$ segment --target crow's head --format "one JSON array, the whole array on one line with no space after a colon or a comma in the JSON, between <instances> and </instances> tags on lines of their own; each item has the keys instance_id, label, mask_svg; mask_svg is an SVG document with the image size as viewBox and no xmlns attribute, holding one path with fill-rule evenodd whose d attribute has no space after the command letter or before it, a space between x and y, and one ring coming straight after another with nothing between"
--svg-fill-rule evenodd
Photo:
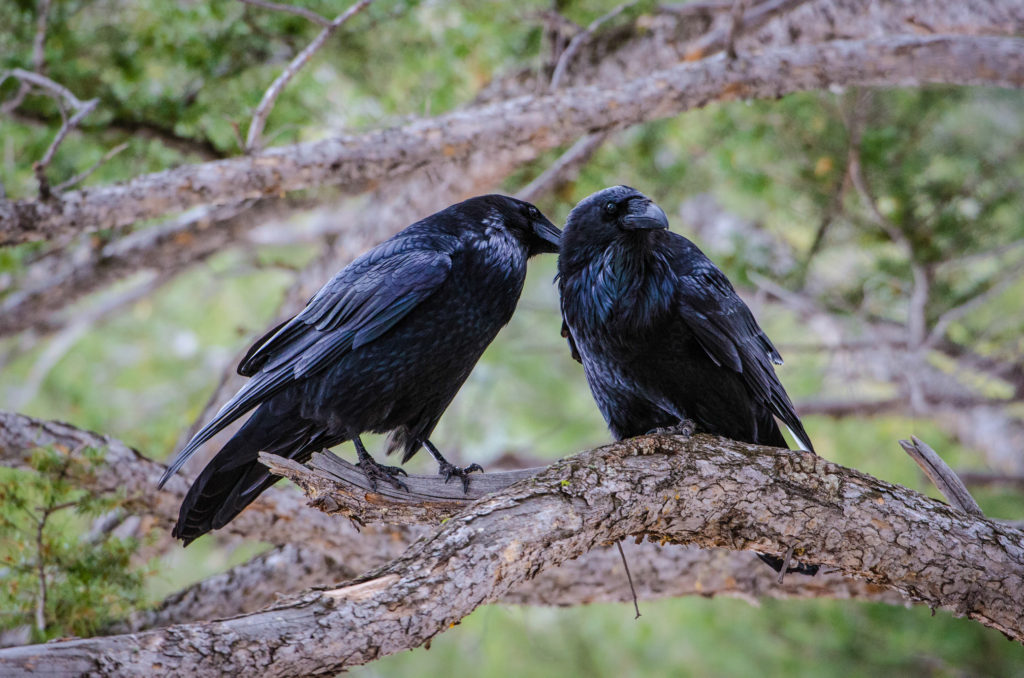
<instances>
[{"instance_id":1,"label":"crow's head","mask_svg":"<svg viewBox=\"0 0 1024 678\"><path fill-rule=\"evenodd\" d=\"M553 253L558 252L561 236L560 230L551 222L531 203L503 195L493 194L472 198L461 203L455 207L484 233L489 229L499 228L511 235L526 248L528 256L543 253Z\"/></svg>"},{"instance_id":2,"label":"crow's head","mask_svg":"<svg viewBox=\"0 0 1024 678\"><path fill-rule=\"evenodd\" d=\"M603 249L625 236L641 236L654 230L668 229L669 224L664 211L649 198L635 189L620 185L601 190L580 201L569 214L564 231L562 248L563 254L567 251L581 249Z\"/></svg>"}]
</instances>

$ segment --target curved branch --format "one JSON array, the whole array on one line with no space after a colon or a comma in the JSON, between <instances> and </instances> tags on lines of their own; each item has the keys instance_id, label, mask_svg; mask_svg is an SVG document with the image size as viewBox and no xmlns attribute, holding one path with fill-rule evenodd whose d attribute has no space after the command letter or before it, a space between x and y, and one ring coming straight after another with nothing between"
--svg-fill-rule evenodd
<instances>
[{"instance_id":1,"label":"curved branch","mask_svg":"<svg viewBox=\"0 0 1024 678\"><path fill-rule=\"evenodd\" d=\"M212 576L168 597L157 609L138 612L115 629L125 632L251 612L307 588L348 579L397 557L428 528L424 525L369 525L357 532L347 521L338 521L305 506L297 493L270 490L268 504L241 514L226 531L283 545L219 575ZM758 566L748 553L647 544L625 545L637 577L638 593L644 599L690 595L724 595L747 598L816 598L857 599L898 604L907 602L899 594L833 573L812 578L790 577L779 587L769 569ZM132 501L128 508L141 514L155 516L163 526L173 523L186 481L156 493L149 480L162 474L164 466L146 458L116 440L57 422L40 421L21 415L0 413L0 464L14 468L24 467L30 451L41 445L61 446L71 451L90 447L107 449L104 472L77 480L82 487L99 493L120 486ZM518 604L566 605L631 600L625 577L618 576L619 560L615 550L601 548L545 572L502 597L502 602ZM351 466L330 454L329 468ZM365 479L358 471L349 477L362 483ZM479 477L502 478L502 474L492 473ZM274 495L290 495L288 502ZM435 514L433 526L443 518Z\"/></svg>"},{"instance_id":2,"label":"curved branch","mask_svg":"<svg viewBox=\"0 0 1024 678\"><path fill-rule=\"evenodd\" d=\"M223 618L256 611L306 589L349 580L400 555L409 543L382 530L377 538L363 538L357 557L342 556L299 545L288 545L276 548L224 573L214 575L168 597L155 609L136 612L126 621L107 630L112 633L134 632L176 624ZM773 572L759 564L752 554L722 549L706 549L670 544L623 542L623 546L634 577L637 596L642 601L687 596L739 598L753 602L763 599L809 599L824 598L878 602L905 606L909 602L895 591L833 573L821 573L814 577L786 577L781 586ZM582 556L543 571L505 594L499 602L507 604L553 606L568 606L604 602L632 602L632 595L617 551L611 546L599 546Z\"/></svg>"},{"instance_id":3,"label":"curved branch","mask_svg":"<svg viewBox=\"0 0 1024 678\"><path fill-rule=\"evenodd\" d=\"M170 675L213 675L243 657L268 677L333 672L422 644L453 625L478 606L499 599L546 568L579 556L597 545L633 535L661 541L782 553L795 544L802 560L824 564L935 606L944 606L1023 641L1024 532L965 514L940 502L805 453L754 446L706 436L688 439L644 436L566 458L534 476L476 502L387 565L341 587L293 596L266 610L221 621L182 625L136 634L60 642L0 651L0 665L10 676L36 672L147 675L157 666Z\"/></svg>"},{"instance_id":4,"label":"curved branch","mask_svg":"<svg viewBox=\"0 0 1024 678\"><path fill-rule=\"evenodd\" d=\"M14 413L0 412L0 465L12 468L27 468L31 452L41 446L50 446L70 454L88 447L105 450L104 472L75 480L80 486L97 493L123 492L126 497L126 510L156 517L159 523L169 529L177 518L178 510L192 479L175 476L159 491L155 490L157 480L162 476L165 466L148 458L115 438L80 429L62 422L40 420ZM354 553L353 544L359 544L357 529L346 522L334 520L322 513L306 506L304 498L296 492L272 487L225 529L227 533L258 538L275 544L300 543L341 554ZM403 529L395 526L390 532Z\"/></svg>"},{"instance_id":5,"label":"curved branch","mask_svg":"<svg viewBox=\"0 0 1024 678\"><path fill-rule=\"evenodd\" d=\"M668 117L712 102L742 98L773 98L799 91L841 86L906 86L935 83L1024 87L1024 41L1013 38L939 36L925 37L898 36L859 41L837 41L824 44L777 49L732 60L717 58L679 65L617 86L572 88L546 96L528 97L467 109L393 129L275 148L253 156L188 166L137 177L122 184L70 192L48 202L34 200L0 201L0 246L51 238L63 234L115 227L200 205L234 203L246 199L324 185L339 185L349 192L361 191L369 182L397 176L439 160L463 157L474 151L501 151L529 145L540 151L568 143L583 134L624 128L642 122Z\"/></svg>"}]
</instances>

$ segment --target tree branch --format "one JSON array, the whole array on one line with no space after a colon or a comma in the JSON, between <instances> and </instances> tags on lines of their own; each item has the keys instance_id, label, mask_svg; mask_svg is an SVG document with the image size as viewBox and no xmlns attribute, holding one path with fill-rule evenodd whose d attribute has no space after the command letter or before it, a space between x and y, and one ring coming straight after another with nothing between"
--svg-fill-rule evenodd
<instances>
[{"instance_id":1,"label":"tree branch","mask_svg":"<svg viewBox=\"0 0 1024 678\"><path fill-rule=\"evenodd\" d=\"M395 558L427 529L421 525L367 525L357 532L347 521L339 521L301 505L305 502L295 493L273 489L262 496L287 493L293 501L279 501L271 495L269 504L244 512L225 531L283 545L223 574L213 576L169 597L156 610L140 611L115 629L124 632L252 612L276 601L278 597L329 582L344 581ZM645 599L691 595L726 595L747 598L851 598L898 604L906 601L896 593L833 573L810 578L790 577L782 587L776 586L771 571L757 565L749 554L684 547L662 548L649 543L625 547L635 570L639 596ZM132 500L127 508L138 514L155 516L164 527L174 522L187 480L158 493L148 479L160 476L164 466L146 458L116 440L56 422L47 422L0 412L0 463L10 468L25 467L30 451L43 444L76 451L90 447L107 449L103 470L88 478L76 479L80 486L93 492L107 492L120 486ZM564 605L628 600L630 594L624 579L617 575L617 553L602 547L549 571L508 593L502 601L519 604ZM492 473L482 477L505 477ZM469 502L459 494L463 506Z\"/></svg>"},{"instance_id":2,"label":"tree branch","mask_svg":"<svg viewBox=\"0 0 1024 678\"><path fill-rule=\"evenodd\" d=\"M591 38L602 26L636 4L637 0L618 5L611 10L593 20L585 29L574 36L559 57L554 70L549 88L552 92L558 89L564 76L565 72L585 42Z\"/></svg>"},{"instance_id":3,"label":"tree branch","mask_svg":"<svg viewBox=\"0 0 1024 678\"><path fill-rule=\"evenodd\" d=\"M168 597L155 609L135 612L130 619L107 630L112 633L126 633L253 612L306 589L349 580L400 555L409 542L384 528L373 534L362 533L358 554L340 556L300 545L288 545L276 548L224 573L213 576ZM895 605L909 604L899 593L835 573L821 573L814 577L788 577L780 587L773 573L745 552L628 541L622 544L632 568L638 599L647 600L687 596L743 598L752 602L762 599L809 599L824 598L880 602ZM505 594L498 602L521 605L566 606L605 602L628 602L633 599L616 551L611 546L599 546L584 555L544 571Z\"/></svg>"},{"instance_id":4,"label":"tree branch","mask_svg":"<svg viewBox=\"0 0 1024 678\"><path fill-rule=\"evenodd\" d=\"M249 153L260 149L260 139L264 126L276 100L285 87L301 68L305 66L317 51L322 47L335 31L370 4L373 0L359 0L338 16L326 26L309 45L296 55L266 91L254 114L247 133L245 149Z\"/></svg>"},{"instance_id":5,"label":"tree branch","mask_svg":"<svg viewBox=\"0 0 1024 678\"><path fill-rule=\"evenodd\" d=\"M191 482L190 478L175 476L159 491L155 491L156 483L165 470L165 466L148 458L114 438L80 429L62 422L38 420L24 415L0 412L0 465L12 468L27 468L31 452L39 447L51 446L70 454L88 448L105 450L104 472L75 479L80 486L95 493L124 492L126 499L125 510L156 517L159 524L169 529L177 518L178 509ZM357 537L357 530L346 522L333 520L321 512L308 508L300 494L283 488L272 488L227 527L225 533L243 536L260 535L261 539L274 544L300 543L341 554L348 553Z\"/></svg>"},{"instance_id":6,"label":"tree branch","mask_svg":"<svg viewBox=\"0 0 1024 678\"><path fill-rule=\"evenodd\" d=\"M240 0L242 3L275 11L287 13L302 17L324 28L331 26L332 21L306 8L302 7L272 2L265 0Z\"/></svg>"},{"instance_id":7,"label":"tree branch","mask_svg":"<svg viewBox=\"0 0 1024 678\"><path fill-rule=\"evenodd\" d=\"M744 98L778 97L792 92L836 86L904 86L935 83L1024 87L1024 41L1010 38L918 37L903 36L772 50L734 60L715 59L684 64L617 86L573 88L542 97L528 97L467 109L393 129L281 147L251 156L189 166L137 177L122 184L67 193L52 201L0 201L0 244L5 245L118 226L199 205L233 203L249 198L324 185L342 185L348 193L362 191L368 182L395 177L445 158L456 159L475 152L507 150L529 144L539 151L565 144L584 133L613 130L672 115L716 101Z\"/></svg>"},{"instance_id":8,"label":"tree branch","mask_svg":"<svg viewBox=\"0 0 1024 678\"><path fill-rule=\"evenodd\" d=\"M803 453L753 446L701 435L689 439L644 436L573 456L470 506L386 566L339 587L288 598L265 611L214 622L182 625L136 634L59 642L0 651L0 667L13 676L38 671L149 676L156 666L169 675L210 675L228 670L242 657L268 677L334 672L422 644L453 625L479 605L497 600L546 568L583 554L595 546L633 535L661 541L782 553L794 543L802 560L821 563L935 606L947 607L1020 640L1024 639L1024 532L970 516L917 493Z\"/></svg>"}]
</instances>

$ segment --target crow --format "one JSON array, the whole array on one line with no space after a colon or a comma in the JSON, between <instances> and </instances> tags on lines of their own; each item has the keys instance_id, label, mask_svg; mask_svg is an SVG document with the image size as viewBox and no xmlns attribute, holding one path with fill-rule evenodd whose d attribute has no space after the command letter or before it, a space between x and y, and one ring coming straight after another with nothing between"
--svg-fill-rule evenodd
<instances>
[{"instance_id":1,"label":"crow","mask_svg":"<svg viewBox=\"0 0 1024 678\"><path fill-rule=\"evenodd\" d=\"M691 422L703 431L743 442L778 447L788 447L775 418L782 420L805 450L814 451L810 440L772 366L783 361L727 278L690 240L670 232L665 212L641 192L626 186L615 186L590 195L571 210L564 227L557 268L564 330L573 357L581 363L596 402L615 438L622 439L651 432L687 430ZM783 560L759 554L778 571ZM802 565L792 570L812 574L815 566Z\"/></svg>"},{"instance_id":2,"label":"crow","mask_svg":"<svg viewBox=\"0 0 1024 678\"><path fill-rule=\"evenodd\" d=\"M468 473L482 469L476 463L461 469L448 462L427 438L489 343L512 316L524 283L527 261L533 254L557 252L561 232L532 204L502 195L484 195L463 201L417 222L360 256L337 274L308 303L302 311L257 340L238 366L238 373L251 378L177 455L160 480L160 487L211 437L254 408L253 414L201 472L184 499L172 534L186 545L201 535L224 526L277 480L256 458L263 450L304 463L316 451L352 440L358 453L358 465L374 487L380 479L408 490L397 476L406 472L399 467L381 465L370 456L359 437L364 432L390 433L388 452L402 447L404 464L424 445L447 480L458 476L468 491Z\"/></svg>"}]
</instances>

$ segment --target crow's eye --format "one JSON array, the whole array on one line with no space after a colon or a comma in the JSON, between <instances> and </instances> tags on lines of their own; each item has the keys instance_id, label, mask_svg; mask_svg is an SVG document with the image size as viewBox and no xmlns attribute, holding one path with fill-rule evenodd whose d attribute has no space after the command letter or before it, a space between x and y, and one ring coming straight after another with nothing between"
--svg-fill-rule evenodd
<instances>
[{"instance_id":1,"label":"crow's eye","mask_svg":"<svg viewBox=\"0 0 1024 678\"><path fill-rule=\"evenodd\" d=\"M533 219L537 219L540 217L540 213L538 209L533 206L528 207L528 215Z\"/></svg>"},{"instance_id":2,"label":"crow's eye","mask_svg":"<svg viewBox=\"0 0 1024 678\"><path fill-rule=\"evenodd\" d=\"M604 204L604 210L609 214L614 214L617 212L618 208L617 204L610 201Z\"/></svg>"}]
</instances>

